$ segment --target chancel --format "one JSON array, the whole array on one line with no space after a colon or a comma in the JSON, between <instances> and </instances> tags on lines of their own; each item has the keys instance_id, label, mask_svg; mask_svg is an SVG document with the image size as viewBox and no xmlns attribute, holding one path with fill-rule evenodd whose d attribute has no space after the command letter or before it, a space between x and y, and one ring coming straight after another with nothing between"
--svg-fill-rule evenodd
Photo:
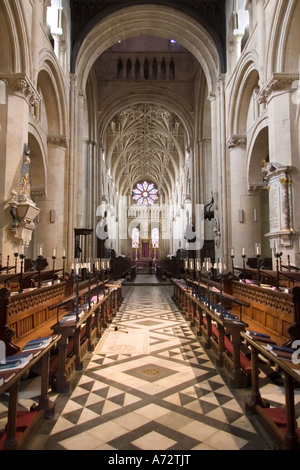
<instances>
[{"instance_id":1,"label":"chancel","mask_svg":"<svg viewBox=\"0 0 300 470\"><path fill-rule=\"evenodd\" d=\"M299 380L300 302L299 195L300 109L299 104L300 0L93 0L0 0L0 156L2 165L0 191L0 450L112 450L110 463L144 463L139 458L128 460L118 452L161 450L169 453L194 450L299 450Z\"/></svg>"}]
</instances>

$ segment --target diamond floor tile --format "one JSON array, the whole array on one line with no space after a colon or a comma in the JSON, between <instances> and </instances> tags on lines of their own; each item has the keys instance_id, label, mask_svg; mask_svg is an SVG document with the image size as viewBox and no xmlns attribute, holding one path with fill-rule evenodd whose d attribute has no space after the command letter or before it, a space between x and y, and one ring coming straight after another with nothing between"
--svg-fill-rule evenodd
<instances>
[{"instance_id":1,"label":"diamond floor tile","mask_svg":"<svg viewBox=\"0 0 300 470\"><path fill-rule=\"evenodd\" d=\"M134 328L138 331L147 331L149 335L149 354L125 354L121 352L113 354L89 353L84 362L84 370L75 376L71 393L67 396L51 395L59 410L55 419L42 424L28 446L28 450L76 450L199 450L204 449L261 450L272 449L273 442L263 439L258 427L245 415L240 403L227 385L190 327L172 300L173 287L157 285L153 284L123 287L124 300L110 328L114 329L115 324L124 329ZM2 408L0 408L0 421L2 417ZM42 444L39 435L44 437Z\"/></svg>"}]
</instances>

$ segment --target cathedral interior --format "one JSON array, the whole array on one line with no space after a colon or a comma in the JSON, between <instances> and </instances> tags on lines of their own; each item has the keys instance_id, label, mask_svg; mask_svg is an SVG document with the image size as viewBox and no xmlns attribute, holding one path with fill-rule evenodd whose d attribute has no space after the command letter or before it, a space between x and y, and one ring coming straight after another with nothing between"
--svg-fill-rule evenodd
<instances>
[{"instance_id":1,"label":"cathedral interior","mask_svg":"<svg viewBox=\"0 0 300 470\"><path fill-rule=\"evenodd\" d=\"M133 296L131 302L139 311L138 298L144 309L144 324L151 330L151 321L146 319L148 306L165 323L164 331L155 330L151 343L167 341L167 319L183 331L175 309L182 308L182 298L174 294L177 306L168 307L164 296L185 280L187 291L198 278L221 282L221 295L228 279L236 283L227 295L243 296L244 302L254 302L252 293L240 294L238 283L247 280L258 288L281 293L280 313L294 300L294 319L286 321L279 315L268 320L266 308L273 308L258 290L267 320L263 322L261 310L253 305L252 320L275 335L275 341L290 341L284 331L294 323L300 340L299 297L295 300L300 280L299 222L300 208L297 204L300 185L300 74L300 0L0 0L1 39L0 70L0 159L3 171L0 176L0 284L3 289L9 288L13 296L41 286L49 271L52 288L59 279L67 284L80 273L90 288L91 271L102 282L108 277L112 283L122 279L124 291ZM121 433L93 445L98 449L152 449L133 428L128 430L115 408L93 417L104 433L112 412L115 420L129 432L120 445ZM180 438L177 424L167 433L162 411L163 397L154 410L160 431L150 428L148 413L142 414L144 427L158 444L160 434L166 439L165 448L178 449ZM181 403L179 414L187 416L181 431L188 449L197 449L204 445L192 426L192 407ZM0 341L6 342L7 323L19 332L19 326L8 319L13 315L4 292L0 300ZM234 448L249 448L261 445L255 432L246 426L244 433L239 434ZM47 447L73 449L70 434L63 435L65 416L53 434L62 434ZM140 326L131 309L124 302L118 311L118 321L134 329ZM81 381L95 380L101 355L88 365L89 372ZM134 400L118 378L114 382L132 403L143 399L141 386ZM167 376L167 356L157 352L149 370L159 366L158 358L163 356ZM222 419L213 415L204 419L208 431L220 429L208 419ZM155 278L163 291L152 296L150 286ZM168 383L168 404L179 406ZM185 319L194 314L199 319L184 303ZM28 337L19 333L19 346ZM207 368L213 382L216 370ZM218 446L212 438L206 448ZM111 365L118 373L118 358ZM184 332L186 341L190 341L189 332ZM0 408L0 423L5 411ZM176 346L170 343L169 354Z\"/></svg>"}]
</instances>

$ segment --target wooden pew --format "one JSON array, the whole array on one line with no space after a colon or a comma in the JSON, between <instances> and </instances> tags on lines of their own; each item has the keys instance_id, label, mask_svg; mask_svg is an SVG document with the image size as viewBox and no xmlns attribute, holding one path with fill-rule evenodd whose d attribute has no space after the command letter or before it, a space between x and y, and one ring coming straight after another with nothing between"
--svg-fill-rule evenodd
<instances>
[{"instance_id":1,"label":"wooden pew","mask_svg":"<svg viewBox=\"0 0 300 470\"><path fill-rule=\"evenodd\" d=\"M0 430L0 450L16 450L23 449L40 423L45 418L54 418L55 410L54 404L50 401L48 393L49 387L49 362L50 352L60 337L56 336L46 347L38 352L37 350L28 364L21 368L17 368L10 371L0 371L0 375L3 379L3 383L0 387L0 395L7 393L9 396L7 423L5 429ZM36 367L37 365L42 372L41 377L41 386L38 406L34 402L29 411L18 411L18 397L20 382L23 376L29 373L32 368Z\"/></svg>"},{"instance_id":2,"label":"wooden pew","mask_svg":"<svg viewBox=\"0 0 300 470\"><path fill-rule=\"evenodd\" d=\"M287 450L300 450L300 430L297 428L295 410L295 401L294 397L295 391L295 387L298 387L300 382L300 365L284 360L278 359L261 344L255 341L245 334L241 333L242 337L249 346L251 350L252 374L252 387L251 394L245 404L245 408L248 413L256 413L260 415L264 422L277 440L282 449ZM262 397L259 385L259 379L258 356L260 354L267 358L270 362L274 364L284 379L285 395L285 405L279 408L273 407Z\"/></svg>"},{"instance_id":3,"label":"wooden pew","mask_svg":"<svg viewBox=\"0 0 300 470\"><path fill-rule=\"evenodd\" d=\"M0 339L5 342L7 355L11 355L17 352L28 340L38 336L43 336L51 333L51 326L56 320L56 312L50 311L48 307L54 302L64 299L64 283L52 285L38 289L31 289L22 293L11 293L9 289L3 287L0 291Z\"/></svg>"},{"instance_id":4,"label":"wooden pew","mask_svg":"<svg viewBox=\"0 0 300 470\"><path fill-rule=\"evenodd\" d=\"M58 343L58 355L51 360L50 367L50 381L53 388L56 392L67 393L70 391L70 379L74 370L81 370L83 357L87 350L92 351L94 347L93 337L97 338L101 336L102 328L106 327L116 313L115 306L116 308L116 292L115 288L104 288L103 292L95 303L88 309L84 313L80 318L65 322L62 320L54 324L52 327L53 332L60 335L61 339ZM84 290L78 296L84 295ZM59 309L59 304L55 306Z\"/></svg>"},{"instance_id":5,"label":"wooden pew","mask_svg":"<svg viewBox=\"0 0 300 470\"><path fill-rule=\"evenodd\" d=\"M251 285L233 280L230 287L232 296L240 300L249 302L249 307L243 306L242 311L243 318L252 328L272 335L282 344L290 339L289 329L295 322L295 308L292 294L264 288L256 285ZM300 340L300 330L298 324L298 335ZM294 289L300 289L297 285Z\"/></svg>"},{"instance_id":6,"label":"wooden pew","mask_svg":"<svg viewBox=\"0 0 300 470\"><path fill-rule=\"evenodd\" d=\"M187 287L187 282L173 279L174 289L174 300L192 326L198 326L198 335L203 336L205 341L204 346L207 349L212 349L215 354L217 367L226 367L229 374L229 383L234 388L238 388L248 386L251 379L251 363L241 350L241 341L240 332L245 330L247 324L241 320L228 318L216 313L212 308L212 302L215 296L220 297L221 293L220 290L208 291L207 283L201 283L201 288L206 294L202 297L198 297L196 291L193 292L192 288ZM225 300L233 302L232 296L227 296Z\"/></svg>"}]
</instances>

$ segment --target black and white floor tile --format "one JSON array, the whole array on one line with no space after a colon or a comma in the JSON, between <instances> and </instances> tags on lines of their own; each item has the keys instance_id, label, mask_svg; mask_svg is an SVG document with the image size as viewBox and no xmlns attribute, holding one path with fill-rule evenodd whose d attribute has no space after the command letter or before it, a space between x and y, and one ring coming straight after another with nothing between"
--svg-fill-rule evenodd
<instances>
[{"instance_id":1,"label":"black and white floor tile","mask_svg":"<svg viewBox=\"0 0 300 470\"><path fill-rule=\"evenodd\" d=\"M117 334L122 335L147 330L149 342L149 354L131 354L120 350L110 354L102 353L98 346L85 363L84 371L76 374L76 384L69 395L50 394L57 407L55 419L43 422L27 448L31 450L167 450L268 450L274 448L274 443L256 421L258 417L245 416L242 403L235 391L229 389L192 330L172 301L172 287L151 285L124 287L124 300L113 322L105 333L115 332L115 325L119 328ZM266 384L275 400L283 395L281 386ZM25 390L21 405L26 407L28 399ZM0 425L4 405L0 404ZM105 335L100 341L105 341Z\"/></svg>"}]
</instances>

